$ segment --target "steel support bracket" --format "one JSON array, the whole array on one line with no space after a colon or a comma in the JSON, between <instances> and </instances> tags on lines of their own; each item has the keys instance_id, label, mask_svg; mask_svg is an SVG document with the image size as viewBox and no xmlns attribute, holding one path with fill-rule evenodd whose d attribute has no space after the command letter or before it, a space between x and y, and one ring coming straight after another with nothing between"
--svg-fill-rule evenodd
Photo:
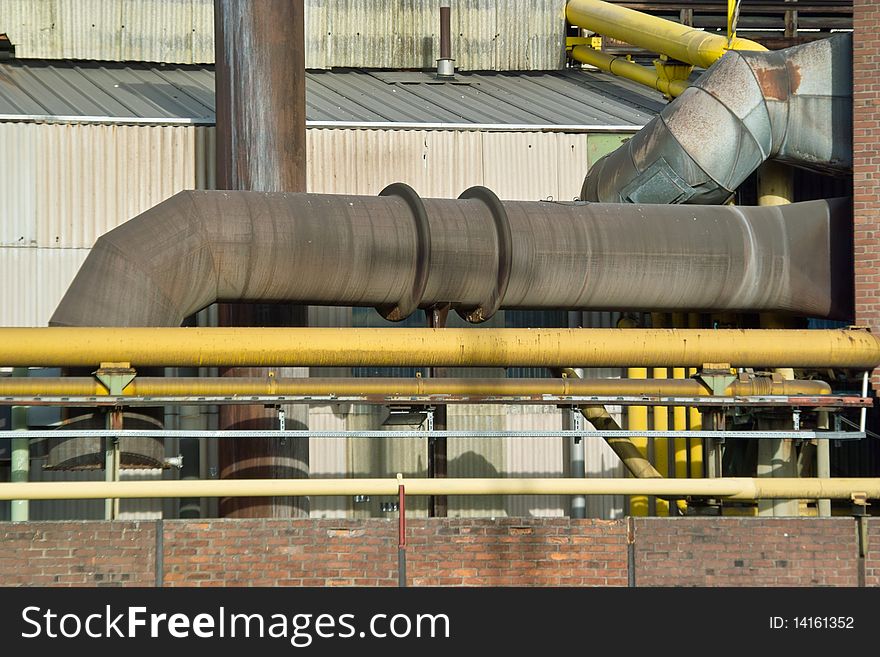
<instances>
[{"instance_id":1,"label":"steel support bracket","mask_svg":"<svg viewBox=\"0 0 880 657\"><path fill-rule=\"evenodd\" d=\"M569 50L576 46L589 46L597 50L601 50L602 46L602 36L591 36L589 37L566 37L566 50Z\"/></svg>"},{"instance_id":2,"label":"steel support bracket","mask_svg":"<svg viewBox=\"0 0 880 657\"><path fill-rule=\"evenodd\" d=\"M736 375L731 373L729 364L713 363L706 363L694 377L697 380L701 383L715 396L724 396L728 387L737 379Z\"/></svg>"},{"instance_id":3,"label":"steel support bracket","mask_svg":"<svg viewBox=\"0 0 880 657\"><path fill-rule=\"evenodd\" d=\"M859 512L855 515L866 515L868 506L867 495L865 492L853 492L851 495L851 499L855 509Z\"/></svg>"},{"instance_id":4,"label":"steel support bracket","mask_svg":"<svg viewBox=\"0 0 880 657\"><path fill-rule=\"evenodd\" d=\"M127 362L102 362L99 368L94 374L96 378L108 391L111 396L120 396L124 394L123 391L136 377L136 370Z\"/></svg>"},{"instance_id":5,"label":"steel support bracket","mask_svg":"<svg viewBox=\"0 0 880 657\"><path fill-rule=\"evenodd\" d=\"M687 81L692 73L695 66L674 60L662 59L654 59L653 63L659 77L668 82ZM666 98L671 100L672 97L668 94L663 94Z\"/></svg>"}]
</instances>

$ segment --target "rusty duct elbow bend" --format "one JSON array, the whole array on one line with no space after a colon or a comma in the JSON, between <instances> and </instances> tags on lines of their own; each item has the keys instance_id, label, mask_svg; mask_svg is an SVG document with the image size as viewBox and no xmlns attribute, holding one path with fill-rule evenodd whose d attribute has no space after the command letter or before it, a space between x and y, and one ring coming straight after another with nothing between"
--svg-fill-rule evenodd
<instances>
[{"instance_id":1,"label":"rusty duct elbow bend","mask_svg":"<svg viewBox=\"0 0 880 657\"><path fill-rule=\"evenodd\" d=\"M419 308L447 302L472 322L484 321L500 308L614 309L787 312L817 317L848 317L851 310L850 204L844 200L815 201L768 208L693 207L498 201L486 188L474 188L458 199L420 199L411 189L396 185L395 193L379 197L231 191L183 191L99 238L49 322L57 326L179 326L184 318L216 301L272 302L377 307L388 318L402 319Z\"/></svg>"},{"instance_id":2,"label":"rusty duct elbow bend","mask_svg":"<svg viewBox=\"0 0 880 657\"><path fill-rule=\"evenodd\" d=\"M697 81L620 148L597 162L586 176L580 195L583 200L608 203L662 203L723 204L757 167L768 158L823 172L842 173L852 170L852 36L846 33L834 37L775 52L728 52Z\"/></svg>"}]
</instances>

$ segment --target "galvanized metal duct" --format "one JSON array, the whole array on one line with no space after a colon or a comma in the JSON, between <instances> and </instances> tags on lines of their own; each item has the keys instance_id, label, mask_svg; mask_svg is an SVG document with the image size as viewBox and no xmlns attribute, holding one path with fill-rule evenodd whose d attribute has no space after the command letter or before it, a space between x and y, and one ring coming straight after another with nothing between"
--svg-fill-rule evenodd
<instances>
[{"instance_id":1,"label":"galvanized metal duct","mask_svg":"<svg viewBox=\"0 0 880 657\"><path fill-rule=\"evenodd\" d=\"M843 34L776 52L728 52L697 81L619 149L598 161L586 176L580 195L583 200L607 203L660 203L723 204L743 181L768 158L823 172L844 173L852 169L852 40L850 34Z\"/></svg>"},{"instance_id":2,"label":"galvanized metal duct","mask_svg":"<svg viewBox=\"0 0 880 657\"><path fill-rule=\"evenodd\" d=\"M397 184L378 197L230 191L184 191L100 237L49 322L57 326L177 326L187 316L216 301L286 302L377 307L389 319L403 319L417 309L448 302L470 321L481 322L501 308L615 309L788 312L817 317L847 317L851 310L851 204L844 200L815 201L778 207L746 208L721 207L683 208L657 206L499 201L487 188L468 189L459 200L421 199L408 186Z\"/></svg>"}]
</instances>

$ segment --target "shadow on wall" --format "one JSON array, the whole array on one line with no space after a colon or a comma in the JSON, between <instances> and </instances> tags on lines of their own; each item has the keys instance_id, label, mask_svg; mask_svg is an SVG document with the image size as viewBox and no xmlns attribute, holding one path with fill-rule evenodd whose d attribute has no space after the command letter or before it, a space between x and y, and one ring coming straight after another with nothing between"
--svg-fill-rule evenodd
<instances>
[{"instance_id":1,"label":"shadow on wall","mask_svg":"<svg viewBox=\"0 0 880 657\"><path fill-rule=\"evenodd\" d=\"M449 496L448 501L450 515L475 516L485 516L489 517L503 515L502 511L505 507L503 495L481 495L479 496ZM453 473L467 472L469 477L476 478L499 478L499 471L483 456L473 451L467 451L448 461L447 472L452 476L457 476Z\"/></svg>"}]
</instances>

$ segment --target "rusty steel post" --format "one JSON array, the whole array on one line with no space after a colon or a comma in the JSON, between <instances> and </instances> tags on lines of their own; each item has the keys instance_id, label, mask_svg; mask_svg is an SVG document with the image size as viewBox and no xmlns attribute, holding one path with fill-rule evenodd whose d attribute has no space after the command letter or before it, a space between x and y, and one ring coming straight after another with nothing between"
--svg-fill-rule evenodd
<instances>
[{"instance_id":1,"label":"rusty steel post","mask_svg":"<svg viewBox=\"0 0 880 657\"><path fill-rule=\"evenodd\" d=\"M428 460L428 477L433 478L447 478L447 438L434 438L429 441ZM441 304L425 310L428 328L445 328L450 308L450 304ZM448 497L439 495L430 497L428 511L430 517L446 517L448 513ZM434 430L447 430L447 407L444 403L434 407ZM447 372L445 367L431 367L429 371L429 378L442 378L446 377Z\"/></svg>"},{"instance_id":2,"label":"rusty steel post","mask_svg":"<svg viewBox=\"0 0 880 657\"><path fill-rule=\"evenodd\" d=\"M304 13L302 0L215 0L217 185L219 189L276 192L306 192ZM221 478L291 478L308 476L308 441L252 440L223 440L219 452ZM307 326L306 307L263 304L237 305L221 304L219 311L220 326ZM221 500L220 515L230 517L292 517L309 515L306 498L275 497L271 498L228 498ZM276 411L259 406L221 406L219 422L223 429L275 429ZM268 369L225 369L223 376L268 376ZM297 412L288 411L287 416L303 429L307 424L307 406Z\"/></svg>"},{"instance_id":3,"label":"rusty steel post","mask_svg":"<svg viewBox=\"0 0 880 657\"><path fill-rule=\"evenodd\" d=\"M440 5L440 56L437 62L437 77L443 79L454 78L454 61L452 58L451 50L450 21L451 9L449 0L441 0Z\"/></svg>"},{"instance_id":4,"label":"rusty steel post","mask_svg":"<svg viewBox=\"0 0 880 657\"><path fill-rule=\"evenodd\" d=\"M304 15L302 0L215 0L216 115L217 187L223 189L275 192L306 191Z\"/></svg>"}]
</instances>

